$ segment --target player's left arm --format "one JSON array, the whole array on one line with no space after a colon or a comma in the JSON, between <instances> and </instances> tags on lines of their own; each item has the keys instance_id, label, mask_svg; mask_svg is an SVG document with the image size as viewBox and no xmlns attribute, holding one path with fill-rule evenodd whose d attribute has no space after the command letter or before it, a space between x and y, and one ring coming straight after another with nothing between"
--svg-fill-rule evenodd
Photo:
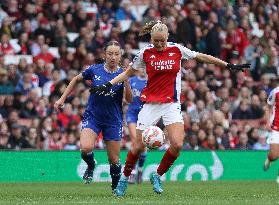
<instances>
[{"instance_id":1,"label":"player's left arm","mask_svg":"<svg viewBox=\"0 0 279 205\"><path fill-rule=\"evenodd\" d=\"M214 64L221 67L231 69L229 70L236 71L244 71L244 69L249 69L251 64L231 64L224 61L218 58L214 57L213 56L201 53L197 53L195 59L198 61L211 64Z\"/></svg>"}]
</instances>

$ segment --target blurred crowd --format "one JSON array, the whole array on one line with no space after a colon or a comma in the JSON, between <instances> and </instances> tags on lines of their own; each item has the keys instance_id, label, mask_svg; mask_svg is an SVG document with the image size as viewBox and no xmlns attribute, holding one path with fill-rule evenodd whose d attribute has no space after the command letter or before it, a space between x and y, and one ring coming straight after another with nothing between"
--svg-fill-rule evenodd
<instances>
[{"instance_id":1,"label":"blurred crowd","mask_svg":"<svg viewBox=\"0 0 279 205\"><path fill-rule=\"evenodd\" d=\"M139 29L148 21L161 19L169 28L169 41L177 42L193 50L215 56L232 63L251 63L251 70L244 72L234 72L212 65L201 64L194 60L182 61L182 93L181 98L183 115L185 124L185 150L265 150L269 148L266 142L270 129L265 110L267 96L277 83L279 71L279 35L278 0L133 0L1 0L0 5L0 149L79 150L79 140L80 124L89 93L89 82L80 82L67 100L63 109L57 113L53 108L53 104L60 96L72 78L90 65L103 62L103 48L106 42L113 40L119 41L123 49L123 66L127 66L140 48L149 42L149 36L139 37ZM127 149L130 145L129 133L124 121L122 148ZM96 145L96 149L104 149L101 134ZM127 106L124 101L124 117ZM165 149L168 144L160 148Z\"/></svg>"}]
</instances>

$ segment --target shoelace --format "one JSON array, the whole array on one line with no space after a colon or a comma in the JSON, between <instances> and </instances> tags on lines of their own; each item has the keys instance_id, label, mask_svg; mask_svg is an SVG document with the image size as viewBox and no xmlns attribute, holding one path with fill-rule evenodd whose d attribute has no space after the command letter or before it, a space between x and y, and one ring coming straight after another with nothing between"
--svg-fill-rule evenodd
<instances>
[{"instance_id":1,"label":"shoelace","mask_svg":"<svg viewBox=\"0 0 279 205\"><path fill-rule=\"evenodd\" d=\"M92 173L90 172L88 168L87 168L85 172L86 178L91 177L92 177Z\"/></svg>"},{"instance_id":2,"label":"shoelace","mask_svg":"<svg viewBox=\"0 0 279 205\"><path fill-rule=\"evenodd\" d=\"M161 188L161 181L158 177L154 177L154 181L159 184L159 188Z\"/></svg>"},{"instance_id":3,"label":"shoelace","mask_svg":"<svg viewBox=\"0 0 279 205\"><path fill-rule=\"evenodd\" d=\"M121 190L123 190L127 187L127 183L123 180L121 180L119 181Z\"/></svg>"}]
</instances>

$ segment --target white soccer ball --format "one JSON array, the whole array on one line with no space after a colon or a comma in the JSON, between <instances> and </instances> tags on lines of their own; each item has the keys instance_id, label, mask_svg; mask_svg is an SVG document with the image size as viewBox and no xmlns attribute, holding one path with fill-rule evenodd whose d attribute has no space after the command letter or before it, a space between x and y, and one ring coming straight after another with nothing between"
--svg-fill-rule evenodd
<instances>
[{"instance_id":1,"label":"white soccer ball","mask_svg":"<svg viewBox=\"0 0 279 205\"><path fill-rule=\"evenodd\" d=\"M143 131L142 136L142 140L144 145L151 149L155 149L158 148L164 144L165 138L163 131L158 127L156 126L151 126L149 127Z\"/></svg>"}]
</instances>

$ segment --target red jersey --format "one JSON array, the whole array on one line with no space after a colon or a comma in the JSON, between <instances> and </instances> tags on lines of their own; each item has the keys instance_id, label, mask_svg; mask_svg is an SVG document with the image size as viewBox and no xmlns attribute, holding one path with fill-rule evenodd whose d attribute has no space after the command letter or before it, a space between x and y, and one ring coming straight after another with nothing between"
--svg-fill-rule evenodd
<instances>
[{"instance_id":1,"label":"red jersey","mask_svg":"<svg viewBox=\"0 0 279 205\"><path fill-rule=\"evenodd\" d=\"M141 101L149 103L161 103L180 102L181 84L181 60L195 58L197 53L185 47L178 44L168 42L166 48L162 51L158 51L151 45L148 46L140 50L140 51L134 59L133 61L132 68L137 70L143 68L147 76L147 82L146 87L142 90L141 97Z\"/></svg>"},{"instance_id":2,"label":"red jersey","mask_svg":"<svg viewBox=\"0 0 279 205\"><path fill-rule=\"evenodd\" d=\"M274 130L279 131L279 86L278 86L271 91L267 100L267 103L272 106L273 106L273 111L270 121L271 119L271 128Z\"/></svg>"}]
</instances>

